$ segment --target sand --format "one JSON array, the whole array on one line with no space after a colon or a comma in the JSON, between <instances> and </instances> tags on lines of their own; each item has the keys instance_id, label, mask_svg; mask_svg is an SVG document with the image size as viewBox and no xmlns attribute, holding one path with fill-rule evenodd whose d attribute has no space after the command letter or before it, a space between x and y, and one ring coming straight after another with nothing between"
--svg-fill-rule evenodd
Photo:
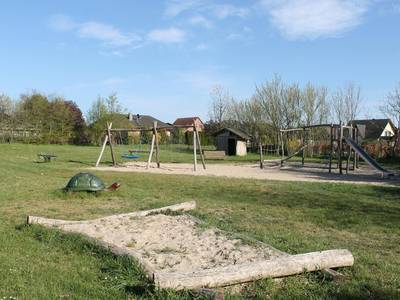
<instances>
[{"instance_id":1,"label":"sand","mask_svg":"<svg viewBox=\"0 0 400 300\"><path fill-rule=\"evenodd\" d=\"M355 172L351 172L348 174L339 175L335 169L333 173L328 173L328 170L322 169L316 165L309 165L309 167L300 167L295 164L290 165L280 168L278 164L272 162L266 165L265 169L260 169L258 164L207 164L205 171L200 163L196 172L194 172L192 164L178 163L161 163L161 167L158 169L154 163L148 170L145 162L133 162L120 165L118 167L106 166L100 166L92 169L102 171L129 172L142 172L160 174L206 176L212 176L238 178L246 178L264 180L268 180L314 182L327 182L357 184L364 184L384 186L400 186L400 180L399 176L388 178L381 178L380 174L375 172L368 167L362 167Z\"/></svg>"},{"instance_id":2,"label":"sand","mask_svg":"<svg viewBox=\"0 0 400 300\"><path fill-rule=\"evenodd\" d=\"M148 266L155 272L190 272L250 262L262 261L284 255L280 251L261 243L245 243L242 239L234 238L222 231L214 228L204 228L197 219L187 214L173 215L158 214L140 217L134 217L119 215L93 220L76 222L63 221L52 226L65 231L79 233L102 242L124 249L125 253L138 259L144 266Z\"/></svg>"}]
</instances>

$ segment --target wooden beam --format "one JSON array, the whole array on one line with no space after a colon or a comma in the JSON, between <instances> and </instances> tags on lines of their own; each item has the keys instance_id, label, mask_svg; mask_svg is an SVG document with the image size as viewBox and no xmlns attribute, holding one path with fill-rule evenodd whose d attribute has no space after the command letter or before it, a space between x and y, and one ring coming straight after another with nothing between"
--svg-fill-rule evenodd
<instances>
[{"instance_id":1,"label":"wooden beam","mask_svg":"<svg viewBox=\"0 0 400 300\"><path fill-rule=\"evenodd\" d=\"M194 131L196 135L198 148L199 148L200 157L202 162L203 168L205 171L206 167L206 166L203 152L201 144L201 142L200 138L199 133L196 126L194 126Z\"/></svg>"},{"instance_id":2,"label":"wooden beam","mask_svg":"<svg viewBox=\"0 0 400 300\"><path fill-rule=\"evenodd\" d=\"M330 131L330 147L329 164L329 172L330 174L332 170L332 166L333 150L333 133L334 129L333 128L333 124L331 124Z\"/></svg>"},{"instance_id":3,"label":"wooden beam","mask_svg":"<svg viewBox=\"0 0 400 300\"><path fill-rule=\"evenodd\" d=\"M259 144L260 160L260 169L263 169L264 167L264 163L263 152L263 148L261 142Z\"/></svg>"},{"instance_id":4,"label":"wooden beam","mask_svg":"<svg viewBox=\"0 0 400 300\"><path fill-rule=\"evenodd\" d=\"M343 152L343 128L341 125L339 135L339 158L338 156L339 172L341 174L343 174L342 158Z\"/></svg>"},{"instance_id":5,"label":"wooden beam","mask_svg":"<svg viewBox=\"0 0 400 300\"><path fill-rule=\"evenodd\" d=\"M194 167L194 171L197 171L197 150L196 143L197 145L196 139L196 135L194 131L193 132L193 151Z\"/></svg>"},{"instance_id":6,"label":"wooden beam","mask_svg":"<svg viewBox=\"0 0 400 300\"><path fill-rule=\"evenodd\" d=\"M96 162L95 167L98 167L99 165L104 152L106 145L108 141L108 134L106 134L104 140L100 154ZM112 123L112 122L108 125L108 129L111 129Z\"/></svg>"},{"instance_id":7,"label":"wooden beam","mask_svg":"<svg viewBox=\"0 0 400 300\"><path fill-rule=\"evenodd\" d=\"M156 120L153 124L153 134L155 138L156 154L156 158L157 168L160 168L159 150L158 136L157 129L157 122Z\"/></svg>"},{"instance_id":8,"label":"wooden beam","mask_svg":"<svg viewBox=\"0 0 400 300\"><path fill-rule=\"evenodd\" d=\"M116 166L117 165L114 152L112 141L111 130L110 132L112 125L112 123L108 124L108 121L107 124L107 130L108 140L110 148L111 154L113 165L114 166Z\"/></svg>"},{"instance_id":9,"label":"wooden beam","mask_svg":"<svg viewBox=\"0 0 400 300\"><path fill-rule=\"evenodd\" d=\"M187 211L192 210L196 208L196 201L187 201L189 202L184 202L164 207L154 209L138 211L127 213L109 216L90 220L76 221L65 220L53 219L36 216L27 216L27 224L38 224L50 227L69 224L85 224L94 221L112 219L124 217L143 217L149 215L149 214L160 213L167 211Z\"/></svg>"},{"instance_id":10,"label":"wooden beam","mask_svg":"<svg viewBox=\"0 0 400 300\"><path fill-rule=\"evenodd\" d=\"M178 290L185 289L212 288L212 287L225 286L249 282L265 278L271 278L282 277L325 269L331 268L351 266L354 264L354 258L350 251L343 249L331 250L294 255L285 256L281 256L274 259L215 268L206 270L202 270L188 273L184 272L156 272L154 275L155 284L160 288L172 288Z\"/></svg>"},{"instance_id":11,"label":"wooden beam","mask_svg":"<svg viewBox=\"0 0 400 300\"><path fill-rule=\"evenodd\" d=\"M150 152L148 157L147 166L146 168L149 169L153 154L154 149L155 137L154 132L152 136L151 147Z\"/></svg>"}]
</instances>

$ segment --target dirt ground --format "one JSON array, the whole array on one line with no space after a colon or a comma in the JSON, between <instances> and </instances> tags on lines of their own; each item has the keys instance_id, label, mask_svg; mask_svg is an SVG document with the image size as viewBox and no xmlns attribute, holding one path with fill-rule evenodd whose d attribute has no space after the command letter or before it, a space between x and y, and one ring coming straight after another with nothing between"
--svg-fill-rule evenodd
<instances>
[{"instance_id":1,"label":"dirt ground","mask_svg":"<svg viewBox=\"0 0 400 300\"><path fill-rule=\"evenodd\" d=\"M152 215L137 217L118 215L94 220L75 222L61 221L61 223L53 226L65 231L79 233L121 248L138 259L144 265L149 266L155 272L189 272L250 262L255 262L274 258L285 254L264 244L246 243L239 239L230 237L224 232L214 228L210 229L204 228L197 219L187 214L171 215L159 213Z\"/></svg>"},{"instance_id":2,"label":"dirt ground","mask_svg":"<svg viewBox=\"0 0 400 300\"><path fill-rule=\"evenodd\" d=\"M260 169L258 164L207 164L205 171L200 163L196 172L194 172L193 164L175 163L161 163L161 167L158 169L154 163L148 170L145 162L133 162L131 163L126 163L117 167L107 166L101 166L93 169L101 171L132 172L144 172L162 174L177 174L199 176L218 176L240 178L248 178L264 180L295 181L318 182L328 182L358 184L382 185L387 186L400 186L400 176L382 178L380 174L366 166L363 166L355 172L351 171L347 174L340 175L336 169L331 173L317 165L309 165L306 167L301 167L297 164L293 164L287 165L281 168L278 163L272 162L266 163L264 169Z\"/></svg>"}]
</instances>

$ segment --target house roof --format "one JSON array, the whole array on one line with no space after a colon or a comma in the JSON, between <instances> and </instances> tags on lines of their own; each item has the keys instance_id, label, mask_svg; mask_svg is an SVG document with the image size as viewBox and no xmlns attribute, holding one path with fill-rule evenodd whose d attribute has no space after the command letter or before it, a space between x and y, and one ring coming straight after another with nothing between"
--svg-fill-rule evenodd
<instances>
[{"instance_id":1,"label":"house roof","mask_svg":"<svg viewBox=\"0 0 400 300\"><path fill-rule=\"evenodd\" d=\"M188 126L193 125L196 119L200 120L201 123L203 123L199 117L186 117L184 118L179 118L175 120L174 125Z\"/></svg>"},{"instance_id":2,"label":"house roof","mask_svg":"<svg viewBox=\"0 0 400 300\"><path fill-rule=\"evenodd\" d=\"M362 138L367 139L375 140L380 138L382 133L387 125L389 123L395 131L397 129L396 128L390 119L365 119L363 120L353 120L349 122L351 125L361 127L363 132L365 129L364 137Z\"/></svg>"},{"instance_id":3,"label":"house roof","mask_svg":"<svg viewBox=\"0 0 400 300\"><path fill-rule=\"evenodd\" d=\"M214 134L215 136L219 135L223 132L227 131L241 138L246 140L250 140L251 136L246 133L245 132L238 129L230 128L223 128Z\"/></svg>"},{"instance_id":4,"label":"house roof","mask_svg":"<svg viewBox=\"0 0 400 300\"><path fill-rule=\"evenodd\" d=\"M169 127L171 126L149 115L132 114L128 114L127 118L128 118L130 123L134 125L136 127L142 128L146 128L153 127L153 123L157 121L157 127L161 128L165 127Z\"/></svg>"}]
</instances>

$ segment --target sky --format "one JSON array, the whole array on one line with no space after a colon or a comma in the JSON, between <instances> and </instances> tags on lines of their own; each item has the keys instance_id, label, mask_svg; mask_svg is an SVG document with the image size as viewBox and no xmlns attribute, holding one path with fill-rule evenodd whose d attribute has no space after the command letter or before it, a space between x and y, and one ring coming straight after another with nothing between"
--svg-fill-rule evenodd
<instances>
[{"instance_id":1,"label":"sky","mask_svg":"<svg viewBox=\"0 0 400 300\"><path fill-rule=\"evenodd\" d=\"M199 116L207 121L211 99L210 92L215 85L224 86L234 98L243 99L251 97L256 87L278 74L288 83L325 85L331 92L351 81L362 87L362 116L379 117L378 107L387 95L400 81L400 0L241 0L122 0L106 1L102 0L68 1L39 0L35 1L15 0L2 0L0 4L0 91L17 99L20 94L35 90L50 95L59 95L76 102L85 114L99 95L104 96L116 91L120 102L129 112L152 115L166 122L173 122L176 117Z\"/></svg>"}]
</instances>

